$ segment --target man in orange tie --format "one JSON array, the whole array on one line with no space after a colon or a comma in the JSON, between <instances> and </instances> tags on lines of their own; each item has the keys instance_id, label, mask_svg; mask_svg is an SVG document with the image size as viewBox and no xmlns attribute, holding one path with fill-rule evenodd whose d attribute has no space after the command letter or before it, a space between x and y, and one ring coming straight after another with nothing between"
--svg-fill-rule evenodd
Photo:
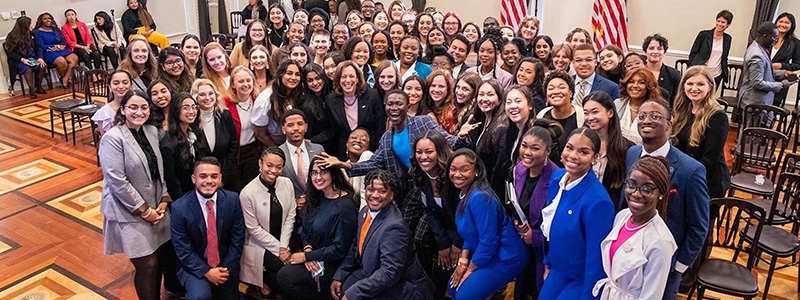
<instances>
[{"instance_id":1,"label":"man in orange tie","mask_svg":"<svg viewBox=\"0 0 800 300\"><path fill-rule=\"evenodd\" d=\"M172 241L179 260L178 267L178 278L186 289L186 299L238 299L238 290L240 262L243 247L245 230L242 210L238 195L233 192L221 189L221 169L218 160L213 157L204 157L196 162L192 178L196 188L195 193L188 193L173 203L171 230Z\"/></svg>"},{"instance_id":2,"label":"man in orange tie","mask_svg":"<svg viewBox=\"0 0 800 300\"><path fill-rule=\"evenodd\" d=\"M367 206L359 212L359 225L360 231L353 243L348 254L334 275L331 287L331 295L338 300L377 299L405 299L412 300L433 299L434 288L432 282L426 275L416 257L408 228L399 210L392 202L397 186L393 175L385 170L374 170L367 174L365 180Z\"/></svg>"}]
</instances>

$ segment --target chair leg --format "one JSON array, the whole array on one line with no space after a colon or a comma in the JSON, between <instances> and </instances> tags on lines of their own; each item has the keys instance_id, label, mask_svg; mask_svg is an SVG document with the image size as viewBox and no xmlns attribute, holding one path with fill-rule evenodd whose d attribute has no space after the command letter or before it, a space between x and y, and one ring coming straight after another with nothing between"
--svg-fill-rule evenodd
<instances>
[{"instance_id":1,"label":"chair leg","mask_svg":"<svg viewBox=\"0 0 800 300\"><path fill-rule=\"evenodd\" d=\"M61 114L62 126L65 139L68 143L69 139L69 134L66 127L65 112L61 112Z\"/></svg>"},{"instance_id":2,"label":"chair leg","mask_svg":"<svg viewBox=\"0 0 800 300\"><path fill-rule=\"evenodd\" d=\"M700 300L704 299L704 296L705 288L701 286L699 286L698 289L698 295L697 299Z\"/></svg>"},{"instance_id":3,"label":"chair leg","mask_svg":"<svg viewBox=\"0 0 800 300\"><path fill-rule=\"evenodd\" d=\"M76 139L75 120L75 116L74 114L70 114L71 125L72 131L73 145L76 146Z\"/></svg>"},{"instance_id":4,"label":"chair leg","mask_svg":"<svg viewBox=\"0 0 800 300\"><path fill-rule=\"evenodd\" d=\"M687 300L690 299L692 299L692 297L697 287L697 282L695 282L690 288L689 292L687 294Z\"/></svg>"},{"instance_id":5,"label":"chair leg","mask_svg":"<svg viewBox=\"0 0 800 300\"><path fill-rule=\"evenodd\" d=\"M50 118L50 124L51 138L54 137L54 122L53 117L54 119L54 113L52 109L49 110Z\"/></svg>"},{"instance_id":6,"label":"chair leg","mask_svg":"<svg viewBox=\"0 0 800 300\"><path fill-rule=\"evenodd\" d=\"M777 261L777 256L772 256L770 262L770 264L765 284L763 291L763 295L762 299L765 300L767 299L770 286L775 269Z\"/></svg>"}]
</instances>

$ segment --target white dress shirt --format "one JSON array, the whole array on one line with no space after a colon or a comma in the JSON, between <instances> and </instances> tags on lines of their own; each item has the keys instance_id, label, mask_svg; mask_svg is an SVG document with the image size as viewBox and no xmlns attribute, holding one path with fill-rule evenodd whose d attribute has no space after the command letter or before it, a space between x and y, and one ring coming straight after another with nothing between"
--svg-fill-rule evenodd
<instances>
[{"instance_id":1,"label":"white dress shirt","mask_svg":"<svg viewBox=\"0 0 800 300\"><path fill-rule=\"evenodd\" d=\"M644 155L657 156L661 156L666 158L670 150L670 144L668 140L665 144L660 147L652 152L648 153L644 147L642 148L642 152L640 156L641 157L646 156Z\"/></svg>"},{"instance_id":2,"label":"white dress shirt","mask_svg":"<svg viewBox=\"0 0 800 300\"><path fill-rule=\"evenodd\" d=\"M207 223L208 215L208 209L205 203L209 200L213 200L214 202L213 206L215 213L215 217L217 211L216 207L217 203L217 193L215 192L211 198L206 198L197 191L196 190L196 195L201 208L201 210L203 214L203 219L207 227L208 225L208 221Z\"/></svg>"},{"instance_id":3,"label":"white dress shirt","mask_svg":"<svg viewBox=\"0 0 800 300\"><path fill-rule=\"evenodd\" d=\"M577 99L578 91L580 87L580 82L585 81L586 83L584 87L584 97L589 95L591 92L594 79L595 79L596 73L591 73L593 74L585 79L581 79L578 75L575 75L575 90L573 94L573 103L580 106L583 106L582 99Z\"/></svg>"},{"instance_id":4,"label":"white dress shirt","mask_svg":"<svg viewBox=\"0 0 800 300\"><path fill-rule=\"evenodd\" d=\"M296 172L298 164L297 165L298 160L298 156L295 149L299 148L302 149L303 161L303 167L302 165L303 170L309 170L309 164L311 161L305 142L303 141L300 146L301 147L296 147L290 143L287 142L286 144L289 151L291 162L295 169L294 171Z\"/></svg>"},{"instance_id":5,"label":"white dress shirt","mask_svg":"<svg viewBox=\"0 0 800 300\"><path fill-rule=\"evenodd\" d=\"M569 191L581 182L585 177L587 173L567 185L566 182L569 174L565 173L559 182L559 189L556 195L551 203L542 209L542 222L540 228L545 238L549 239L550 231L554 217L561 199L562 193L564 190Z\"/></svg>"}]
</instances>

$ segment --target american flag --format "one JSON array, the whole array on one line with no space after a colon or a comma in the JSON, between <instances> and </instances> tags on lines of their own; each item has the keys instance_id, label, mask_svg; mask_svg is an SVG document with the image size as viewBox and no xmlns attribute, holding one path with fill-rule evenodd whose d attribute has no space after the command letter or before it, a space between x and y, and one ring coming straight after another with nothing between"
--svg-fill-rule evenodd
<instances>
[{"instance_id":1,"label":"american flag","mask_svg":"<svg viewBox=\"0 0 800 300\"><path fill-rule=\"evenodd\" d=\"M504 25L508 25L516 29L519 25L523 18L524 18L528 15L527 0L502 0L501 21Z\"/></svg>"},{"instance_id":2,"label":"american flag","mask_svg":"<svg viewBox=\"0 0 800 300\"><path fill-rule=\"evenodd\" d=\"M627 28L626 5L625 0L595 0L593 6L592 27L594 32L596 49L601 49L607 45L612 44L620 47L623 51L627 52L628 48L627 37L628 37Z\"/></svg>"}]
</instances>

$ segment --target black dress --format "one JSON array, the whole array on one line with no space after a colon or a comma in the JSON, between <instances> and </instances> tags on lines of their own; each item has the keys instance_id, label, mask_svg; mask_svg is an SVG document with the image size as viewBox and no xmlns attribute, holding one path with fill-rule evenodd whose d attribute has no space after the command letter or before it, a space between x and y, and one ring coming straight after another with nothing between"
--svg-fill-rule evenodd
<instances>
[{"instance_id":1,"label":"black dress","mask_svg":"<svg viewBox=\"0 0 800 300\"><path fill-rule=\"evenodd\" d=\"M690 146L689 143L691 128L694 121L694 115L690 114L688 122L682 129L677 136L677 141L675 146L683 152L700 162L706 169L706 181L708 185L708 190L710 198L724 197L726 191L730 186L730 174L725 160L724 151L724 146L727 139L729 128L729 124L727 115L724 110L718 110L711 115L703 138L697 147Z\"/></svg>"}]
</instances>

